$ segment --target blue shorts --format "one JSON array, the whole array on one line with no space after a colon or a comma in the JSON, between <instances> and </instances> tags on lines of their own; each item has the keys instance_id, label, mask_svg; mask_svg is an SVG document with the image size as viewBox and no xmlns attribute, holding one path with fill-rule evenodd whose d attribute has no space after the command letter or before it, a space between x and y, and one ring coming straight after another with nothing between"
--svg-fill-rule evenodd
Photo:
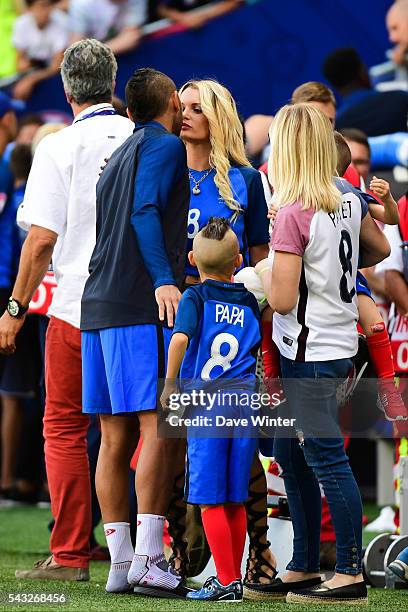
<instances>
[{"instance_id":1,"label":"blue shorts","mask_svg":"<svg viewBox=\"0 0 408 612\"><path fill-rule=\"evenodd\" d=\"M90 414L125 414L148 410L157 409L157 379L165 377L166 361L172 330L153 325L135 325L82 332L81 336L82 346L82 368L83 386L82 390L83 412Z\"/></svg>"},{"instance_id":2,"label":"blue shorts","mask_svg":"<svg viewBox=\"0 0 408 612\"><path fill-rule=\"evenodd\" d=\"M186 501L191 504L222 504L230 502L241 503L247 501L251 467L258 444L257 438L188 438L185 495Z\"/></svg>"},{"instance_id":3,"label":"blue shorts","mask_svg":"<svg viewBox=\"0 0 408 612\"><path fill-rule=\"evenodd\" d=\"M358 269L357 273L356 282L356 290L358 295L366 295L372 299L372 295L370 290L366 279L360 271Z\"/></svg>"}]
</instances>

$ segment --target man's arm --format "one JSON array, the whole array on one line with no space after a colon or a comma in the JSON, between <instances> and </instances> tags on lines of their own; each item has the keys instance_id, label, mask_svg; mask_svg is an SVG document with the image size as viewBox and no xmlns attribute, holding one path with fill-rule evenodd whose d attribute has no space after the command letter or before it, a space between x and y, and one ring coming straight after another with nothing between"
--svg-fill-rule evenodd
<instances>
[{"instance_id":1,"label":"man's arm","mask_svg":"<svg viewBox=\"0 0 408 612\"><path fill-rule=\"evenodd\" d=\"M19 301L23 306L28 307L30 301L48 269L57 237L56 233L38 226L32 226L24 243L21 254L18 275L12 293L13 298ZM6 311L0 319L0 351L6 353L13 353L15 350L15 344L16 336L24 322L24 317L18 319L10 316Z\"/></svg>"},{"instance_id":2,"label":"man's arm","mask_svg":"<svg viewBox=\"0 0 408 612\"><path fill-rule=\"evenodd\" d=\"M174 277L165 246L162 222L162 214L166 208L176 181L180 180L181 174L185 168L185 152L184 145L177 139L169 135L167 137L147 139L140 149L138 166L135 181L133 210L131 220L141 254L148 272L152 280L156 298L159 308L159 318L163 321L166 313L168 325L172 328L181 295L176 285Z\"/></svg>"},{"instance_id":3,"label":"man's arm","mask_svg":"<svg viewBox=\"0 0 408 612\"><path fill-rule=\"evenodd\" d=\"M212 6L204 7L203 12L206 20L210 20L228 13L234 10L240 6L243 2L243 0L224 0Z\"/></svg>"},{"instance_id":4,"label":"man's arm","mask_svg":"<svg viewBox=\"0 0 408 612\"><path fill-rule=\"evenodd\" d=\"M366 214L361 223L360 234L360 267L370 267L377 264L390 255L390 246L388 240L372 218L370 214Z\"/></svg>"},{"instance_id":5,"label":"man's arm","mask_svg":"<svg viewBox=\"0 0 408 612\"><path fill-rule=\"evenodd\" d=\"M185 12L170 8L163 1L158 7L158 13L160 17L170 19L175 22L190 28L197 28L203 26L208 21L215 18L232 11L242 4L242 0L224 0L213 6L204 7L204 8L198 11L193 9L193 10Z\"/></svg>"},{"instance_id":6,"label":"man's arm","mask_svg":"<svg viewBox=\"0 0 408 612\"><path fill-rule=\"evenodd\" d=\"M128 52L136 48L136 46L140 43L141 37L141 33L139 27L126 27L114 37L109 40L105 41L105 43L112 51L116 55Z\"/></svg>"},{"instance_id":7,"label":"man's arm","mask_svg":"<svg viewBox=\"0 0 408 612\"><path fill-rule=\"evenodd\" d=\"M146 20L146 1L138 0L131 0L125 3L125 11L124 18L121 24L121 30L113 37L109 40L103 42L117 55L128 52L136 48L141 39L141 32L140 27Z\"/></svg>"},{"instance_id":8,"label":"man's arm","mask_svg":"<svg viewBox=\"0 0 408 612\"><path fill-rule=\"evenodd\" d=\"M63 57L63 52L61 51L55 54L50 65L43 69L37 70L22 78L14 87L13 92L14 97L23 100L27 100L31 95L36 85L42 81L50 78L59 73L60 67Z\"/></svg>"},{"instance_id":9,"label":"man's arm","mask_svg":"<svg viewBox=\"0 0 408 612\"><path fill-rule=\"evenodd\" d=\"M157 10L158 14L161 18L168 19L176 23L183 25L187 28L197 28L201 27L206 24L207 19L201 14L196 14L192 11L183 12L166 6L165 4L161 4Z\"/></svg>"},{"instance_id":10,"label":"man's arm","mask_svg":"<svg viewBox=\"0 0 408 612\"><path fill-rule=\"evenodd\" d=\"M402 274L396 270L385 270L385 284L388 295L389 294L390 298L395 304L399 313L408 317L408 284Z\"/></svg>"},{"instance_id":11,"label":"man's arm","mask_svg":"<svg viewBox=\"0 0 408 612\"><path fill-rule=\"evenodd\" d=\"M155 296L159 311L159 320L164 321L167 315L167 323L169 327L173 327L174 321L181 295L179 290L176 285L172 270L170 265L164 244L164 240L160 214L156 206L152 204L147 203L132 214L132 223L143 259L146 267L151 276L155 292ZM156 267L160 265L160 261L163 266L160 271L161 275L156 274Z\"/></svg>"}]
</instances>

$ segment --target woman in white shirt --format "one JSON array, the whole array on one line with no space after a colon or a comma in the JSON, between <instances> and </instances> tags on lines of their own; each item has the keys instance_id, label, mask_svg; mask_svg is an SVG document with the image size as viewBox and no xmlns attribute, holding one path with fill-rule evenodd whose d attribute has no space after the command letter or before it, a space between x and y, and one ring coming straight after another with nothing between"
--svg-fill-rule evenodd
<instances>
[{"instance_id":1,"label":"woman in white shirt","mask_svg":"<svg viewBox=\"0 0 408 612\"><path fill-rule=\"evenodd\" d=\"M362 509L360 493L349 465L337 419L336 384L347 377L357 350L357 307L355 285L359 254L365 265L373 265L388 255L390 246L367 212L367 206L357 194L348 191L343 194L333 178L336 173L337 155L332 126L323 113L307 104L296 104L282 108L275 118L270 131L271 149L269 164L269 178L274 187L274 201L279 207L272 237L274 256L272 274L262 271L269 303L274 311L273 338L280 351L282 377L291 415L296 420L295 432L281 432L275 439L274 456L282 468L294 530L293 557L287 568L288 572L275 580L274 593L292 603L367 603L367 593L362 574ZM322 584L319 572L319 554L321 511L321 484L328 500L336 535L337 563L334 578Z\"/></svg>"}]
</instances>

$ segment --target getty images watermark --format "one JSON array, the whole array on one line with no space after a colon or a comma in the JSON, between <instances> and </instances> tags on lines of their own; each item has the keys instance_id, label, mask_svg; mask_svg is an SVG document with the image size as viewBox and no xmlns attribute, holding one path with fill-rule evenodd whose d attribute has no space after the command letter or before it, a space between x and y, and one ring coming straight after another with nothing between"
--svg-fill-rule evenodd
<instances>
[{"instance_id":1,"label":"getty images watermark","mask_svg":"<svg viewBox=\"0 0 408 612\"><path fill-rule=\"evenodd\" d=\"M169 394L168 403L169 413L166 420L171 427L221 428L234 429L238 428L281 427L294 427L296 419L284 417L270 411L281 405L281 393L234 391L228 391L224 389L219 389L214 392L202 390L193 389L188 392L177 392ZM268 409L268 413L261 410Z\"/></svg>"},{"instance_id":2,"label":"getty images watermark","mask_svg":"<svg viewBox=\"0 0 408 612\"><path fill-rule=\"evenodd\" d=\"M301 431L305 437L329 438L347 436L362 438L383 438L404 437L408 435L408 420L392 422L387 412L387 398L384 398L382 382L375 378L355 379L313 379L307 378L285 379L283 392L281 380L270 380L265 383L253 380L229 378L212 381L195 380L160 381L159 418L158 434L162 437L251 437L294 437ZM403 398L408 394L408 389L401 384L400 388Z\"/></svg>"},{"instance_id":3,"label":"getty images watermark","mask_svg":"<svg viewBox=\"0 0 408 612\"><path fill-rule=\"evenodd\" d=\"M260 434L269 437L271 433L277 429L285 429L293 431L296 425L296 419L288 414L279 414L279 408L287 402L278 388L274 390L262 388L254 381L229 379L225 381L214 381L205 383L201 380L178 381L178 385L166 383L164 390L165 405L161 397L162 410L159 431L162 437L231 438L258 438Z\"/></svg>"},{"instance_id":4,"label":"getty images watermark","mask_svg":"<svg viewBox=\"0 0 408 612\"><path fill-rule=\"evenodd\" d=\"M168 408L169 412L166 421L171 427L188 427L201 430L204 436L206 429L222 429L223 436L226 432L228 437L233 433L245 429L249 438L250 429L254 429L254 434L260 428L285 427L294 427L296 419L281 416L271 411L281 405L281 393L277 393L241 391L228 391L224 389L218 389L212 392L201 389L193 389L188 392L171 393L168 400Z\"/></svg>"}]
</instances>

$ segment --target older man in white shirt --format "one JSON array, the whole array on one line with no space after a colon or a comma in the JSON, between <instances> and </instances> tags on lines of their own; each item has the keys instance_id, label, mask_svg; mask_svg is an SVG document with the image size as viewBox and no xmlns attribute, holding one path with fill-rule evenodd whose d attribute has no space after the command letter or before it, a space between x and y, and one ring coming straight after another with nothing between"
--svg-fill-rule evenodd
<instances>
[{"instance_id":1,"label":"older man in white shirt","mask_svg":"<svg viewBox=\"0 0 408 612\"><path fill-rule=\"evenodd\" d=\"M15 351L15 338L23 323L30 300L47 270L52 256L57 285L49 314L51 318L47 332L46 349L46 401L44 427L46 467L55 524L50 541L51 556L30 570L16 572L17 578L64 580L89 580L89 538L91 531L91 491L86 438L89 418L82 413L82 388L80 322L80 304L84 286L88 276L88 265L96 239L96 186L101 165L132 133L134 125L127 119L117 115L111 103L117 67L113 52L100 42L90 39L75 43L65 52L61 72L67 99L73 110L74 120L72 125L55 134L47 136L37 148L24 199L18 214L18 224L29 232L22 251L18 275L6 311L0 320L0 350L9 353Z\"/></svg>"}]
</instances>

